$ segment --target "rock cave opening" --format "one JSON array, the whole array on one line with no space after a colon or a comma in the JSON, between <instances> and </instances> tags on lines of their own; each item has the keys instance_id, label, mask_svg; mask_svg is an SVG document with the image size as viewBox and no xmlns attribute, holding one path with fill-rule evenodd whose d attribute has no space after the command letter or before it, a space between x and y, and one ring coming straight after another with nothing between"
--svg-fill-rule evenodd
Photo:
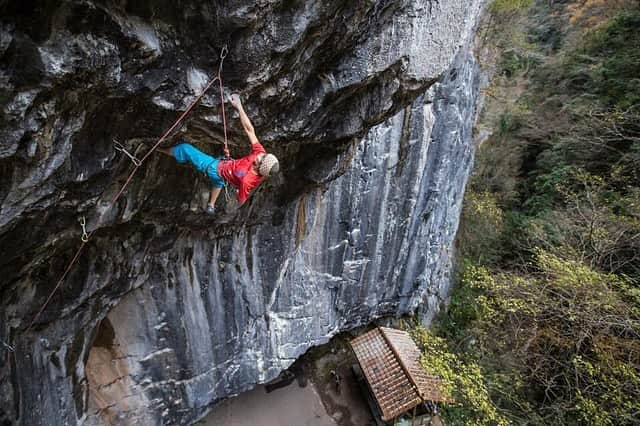
<instances>
[{"instance_id":1,"label":"rock cave opening","mask_svg":"<svg viewBox=\"0 0 640 426\"><path fill-rule=\"evenodd\" d=\"M89 415L99 417L106 424L114 424L117 420L117 413L126 408L126 396L131 387L128 364L126 358L121 349L117 339L116 333L109 319L105 318L99 325L86 365L85 371L89 388L89 394L88 411Z\"/></svg>"},{"instance_id":2,"label":"rock cave opening","mask_svg":"<svg viewBox=\"0 0 640 426\"><path fill-rule=\"evenodd\" d=\"M139 413L146 400L142 395L142 390L136 382L136 371L135 348L127 343L126 334L121 332L122 327L128 327L127 323L118 321L117 307L99 323L85 366L85 371L88 388L88 399L86 412L87 420L85 424L90 425L105 425L130 424Z\"/></svg>"}]
</instances>

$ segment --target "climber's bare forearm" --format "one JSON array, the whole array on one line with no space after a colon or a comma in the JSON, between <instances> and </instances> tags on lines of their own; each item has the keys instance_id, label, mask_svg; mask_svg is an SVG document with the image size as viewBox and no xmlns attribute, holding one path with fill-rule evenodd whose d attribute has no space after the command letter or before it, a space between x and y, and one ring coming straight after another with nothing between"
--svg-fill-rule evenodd
<instances>
[{"instance_id":1,"label":"climber's bare forearm","mask_svg":"<svg viewBox=\"0 0 640 426\"><path fill-rule=\"evenodd\" d=\"M242 126L247 133L254 133L254 129L252 124L245 111L242 105L238 105L237 110L239 114Z\"/></svg>"},{"instance_id":2,"label":"climber's bare forearm","mask_svg":"<svg viewBox=\"0 0 640 426\"><path fill-rule=\"evenodd\" d=\"M248 136L251 143L252 144L258 143L258 139L256 135L255 136L255 131L253 126L242 106L238 110L240 115L240 119L244 129Z\"/></svg>"},{"instance_id":3,"label":"climber's bare forearm","mask_svg":"<svg viewBox=\"0 0 640 426\"><path fill-rule=\"evenodd\" d=\"M234 102L233 105L239 113L241 123L246 133L250 140L251 144L259 143L257 136L255 134L255 130L241 103L238 98L237 102Z\"/></svg>"}]
</instances>

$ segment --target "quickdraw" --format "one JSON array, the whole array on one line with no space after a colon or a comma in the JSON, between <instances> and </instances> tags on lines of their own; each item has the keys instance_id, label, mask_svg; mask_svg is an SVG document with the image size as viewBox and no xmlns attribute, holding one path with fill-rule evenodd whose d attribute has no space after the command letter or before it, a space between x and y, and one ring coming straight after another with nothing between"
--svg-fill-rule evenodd
<instances>
[{"instance_id":1,"label":"quickdraw","mask_svg":"<svg viewBox=\"0 0 640 426\"><path fill-rule=\"evenodd\" d=\"M119 141L114 138L113 140L114 144L114 149L117 151L121 152L131 159L131 160L134 164L134 165L139 167L141 164L141 160L140 160L132 154L128 152L124 146Z\"/></svg>"},{"instance_id":2,"label":"quickdraw","mask_svg":"<svg viewBox=\"0 0 640 426\"><path fill-rule=\"evenodd\" d=\"M12 346L3 341L1 341L3 346L9 351L11 352L15 352L15 348Z\"/></svg>"},{"instance_id":3,"label":"quickdraw","mask_svg":"<svg viewBox=\"0 0 640 426\"><path fill-rule=\"evenodd\" d=\"M82 216L80 220L80 224L82 228L82 230L81 241L85 243L89 241L89 237L87 232L86 229L86 221L84 216Z\"/></svg>"}]
</instances>

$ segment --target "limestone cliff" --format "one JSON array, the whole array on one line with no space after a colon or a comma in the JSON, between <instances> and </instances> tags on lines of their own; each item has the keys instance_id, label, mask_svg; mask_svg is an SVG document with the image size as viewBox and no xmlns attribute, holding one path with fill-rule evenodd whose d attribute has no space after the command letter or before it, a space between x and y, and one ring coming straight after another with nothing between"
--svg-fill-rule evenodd
<instances>
[{"instance_id":1,"label":"limestone cliff","mask_svg":"<svg viewBox=\"0 0 640 426\"><path fill-rule=\"evenodd\" d=\"M339 331L365 324L374 318L420 311L429 318L447 291L453 237L456 232L462 195L472 159L471 129L477 88L476 66L467 51L482 0L324 1L43 1L0 1L0 105L3 111L0 132L0 340L14 348L0 347L0 424L189 424L202 417L215 402L272 378L313 345L323 343ZM217 217L202 214L207 184L193 171L157 154L151 155L116 206L108 206L132 164L112 147L115 137L141 156L215 74L221 47L230 46L222 74L228 90L240 92L263 144L281 159L282 171L241 207L223 202ZM210 153L221 153L220 98L210 91L172 140L188 139ZM26 330L79 245L80 217L85 215L93 235L82 256L32 329ZM234 116L229 118L233 156L246 154L248 144Z\"/></svg>"}]
</instances>

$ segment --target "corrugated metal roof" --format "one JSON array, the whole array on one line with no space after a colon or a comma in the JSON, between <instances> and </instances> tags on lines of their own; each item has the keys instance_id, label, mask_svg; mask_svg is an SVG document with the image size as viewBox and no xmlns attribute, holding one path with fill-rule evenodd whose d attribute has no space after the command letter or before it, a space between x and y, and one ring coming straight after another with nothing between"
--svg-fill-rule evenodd
<instances>
[{"instance_id":1,"label":"corrugated metal roof","mask_svg":"<svg viewBox=\"0 0 640 426\"><path fill-rule=\"evenodd\" d=\"M426 401L441 401L445 400L440 390L440 381L437 377L429 376L422 369L419 362L420 352L408 333L395 329L379 327L352 340L351 345L353 350L382 413L383 421L389 421Z\"/></svg>"}]
</instances>

